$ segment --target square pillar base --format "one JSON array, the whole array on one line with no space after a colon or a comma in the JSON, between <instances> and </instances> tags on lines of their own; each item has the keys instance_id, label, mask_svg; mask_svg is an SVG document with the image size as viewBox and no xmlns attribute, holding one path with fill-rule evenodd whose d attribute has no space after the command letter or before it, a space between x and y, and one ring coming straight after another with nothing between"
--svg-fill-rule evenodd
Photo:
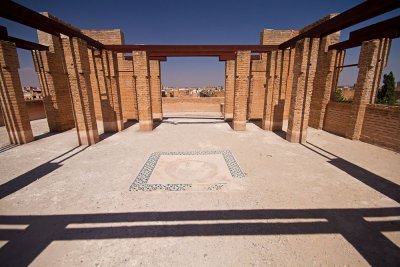
<instances>
[{"instance_id":1,"label":"square pillar base","mask_svg":"<svg viewBox=\"0 0 400 267\"><path fill-rule=\"evenodd\" d=\"M88 146L95 144L99 142L99 137L97 129L93 130L83 131L78 131L79 140L79 144L82 145L90 145Z\"/></svg>"},{"instance_id":2,"label":"square pillar base","mask_svg":"<svg viewBox=\"0 0 400 267\"><path fill-rule=\"evenodd\" d=\"M238 131L245 131L246 129L246 121L233 121L233 130Z\"/></svg>"},{"instance_id":3,"label":"square pillar base","mask_svg":"<svg viewBox=\"0 0 400 267\"><path fill-rule=\"evenodd\" d=\"M139 121L139 127L140 131L152 131L153 129L153 121Z\"/></svg>"},{"instance_id":4,"label":"square pillar base","mask_svg":"<svg viewBox=\"0 0 400 267\"><path fill-rule=\"evenodd\" d=\"M224 116L224 120L227 121L232 121L233 119L233 113L225 113Z\"/></svg>"}]
</instances>

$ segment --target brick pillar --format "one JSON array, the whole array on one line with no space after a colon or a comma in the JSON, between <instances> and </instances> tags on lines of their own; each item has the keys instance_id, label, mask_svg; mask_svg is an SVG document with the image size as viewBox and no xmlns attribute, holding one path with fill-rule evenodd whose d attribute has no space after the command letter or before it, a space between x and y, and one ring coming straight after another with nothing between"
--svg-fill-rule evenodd
<instances>
[{"instance_id":1,"label":"brick pillar","mask_svg":"<svg viewBox=\"0 0 400 267\"><path fill-rule=\"evenodd\" d=\"M18 71L19 65L16 47L13 43L0 40L0 100L4 120L11 144L22 144L30 142L34 140L26 105L24 99L22 88Z\"/></svg>"},{"instance_id":2,"label":"brick pillar","mask_svg":"<svg viewBox=\"0 0 400 267\"><path fill-rule=\"evenodd\" d=\"M266 88L264 105L264 109L262 123L262 128L265 130L271 130L272 128L271 117L272 119L272 105L274 90L274 81L276 70L276 63L277 51L273 51L268 53L267 54L266 79Z\"/></svg>"},{"instance_id":3,"label":"brick pillar","mask_svg":"<svg viewBox=\"0 0 400 267\"><path fill-rule=\"evenodd\" d=\"M227 60L225 63L225 96L224 115L224 119L227 120L232 120L233 118L234 95L235 77L235 60Z\"/></svg>"},{"instance_id":4,"label":"brick pillar","mask_svg":"<svg viewBox=\"0 0 400 267\"><path fill-rule=\"evenodd\" d=\"M43 98L43 102L50 131L64 131L75 127L69 88L68 75L65 69L64 54L62 48L61 40L60 36L57 36L38 31L38 36L40 44L49 46L49 51L32 51L32 53L35 69L38 75L38 79L42 90Z\"/></svg>"},{"instance_id":5,"label":"brick pillar","mask_svg":"<svg viewBox=\"0 0 400 267\"><path fill-rule=\"evenodd\" d=\"M109 102L105 105L109 105L111 110L111 114L107 116L109 127L103 126L110 131L120 131L124 129L121 99L118 77L118 70L117 57L116 53L112 51L102 50L101 54L104 66L104 70L106 85L106 92L107 96L101 95L101 102ZM103 124L104 122L104 112L103 114Z\"/></svg>"},{"instance_id":6,"label":"brick pillar","mask_svg":"<svg viewBox=\"0 0 400 267\"><path fill-rule=\"evenodd\" d=\"M93 48L88 48L88 54L90 69L90 76L94 105L96 120L104 122L103 119L103 112L106 108L102 108L101 95L104 91L106 87L105 83L105 79L101 54L101 51Z\"/></svg>"},{"instance_id":7,"label":"brick pillar","mask_svg":"<svg viewBox=\"0 0 400 267\"><path fill-rule=\"evenodd\" d=\"M291 142L300 143L306 143L310 105L314 79L315 75L319 43L319 38L306 38L296 42L296 51L294 63L294 71L292 91L291 105L290 109L288 127L286 139Z\"/></svg>"},{"instance_id":8,"label":"brick pillar","mask_svg":"<svg viewBox=\"0 0 400 267\"><path fill-rule=\"evenodd\" d=\"M370 104L376 103L375 102L377 91L381 82L382 74L384 68L386 67L389 54L391 45L391 39L389 38L383 38L379 40L379 44L378 57L376 60L377 67L375 69L374 78L371 95L370 100Z\"/></svg>"},{"instance_id":9,"label":"brick pillar","mask_svg":"<svg viewBox=\"0 0 400 267\"><path fill-rule=\"evenodd\" d=\"M295 52L295 48L291 48L287 50L286 49L285 54L287 53L287 59L288 61L286 79L286 88L285 92L284 111L283 118L284 120L288 119L289 115L291 100L292 89L293 81L293 69Z\"/></svg>"},{"instance_id":10,"label":"brick pillar","mask_svg":"<svg viewBox=\"0 0 400 267\"><path fill-rule=\"evenodd\" d=\"M137 97L138 106L139 122L140 130L145 131L149 131L153 130L153 123L152 110L151 99L150 82L149 75L150 75L148 55L146 51L133 51L133 60L135 80Z\"/></svg>"},{"instance_id":11,"label":"brick pillar","mask_svg":"<svg viewBox=\"0 0 400 267\"><path fill-rule=\"evenodd\" d=\"M78 38L63 38L62 41L65 57L66 66L68 74L72 100L76 127L78 135L78 140L80 145L91 145L97 143L99 140L98 131L96 121L90 77L90 70L87 46L86 42Z\"/></svg>"},{"instance_id":12,"label":"brick pillar","mask_svg":"<svg viewBox=\"0 0 400 267\"><path fill-rule=\"evenodd\" d=\"M162 120L163 117L162 112L162 102L161 87L160 66L160 61L156 60L151 60L149 61L150 69L150 83L151 93L152 111L153 119Z\"/></svg>"},{"instance_id":13,"label":"brick pillar","mask_svg":"<svg viewBox=\"0 0 400 267\"><path fill-rule=\"evenodd\" d=\"M310 113L309 126L318 129L322 129L323 125L326 107L329 102L333 77L334 70L335 66L336 52L338 52L334 50L328 51L328 47L333 44L338 42L339 38L339 32L321 38L320 41L317 62L317 67L314 81L313 90L310 107Z\"/></svg>"},{"instance_id":14,"label":"brick pillar","mask_svg":"<svg viewBox=\"0 0 400 267\"><path fill-rule=\"evenodd\" d=\"M266 56L260 60L252 60L251 63L250 87L249 95L248 108L248 119L262 119L264 110L265 93L266 73Z\"/></svg>"},{"instance_id":15,"label":"brick pillar","mask_svg":"<svg viewBox=\"0 0 400 267\"><path fill-rule=\"evenodd\" d=\"M357 141L360 137L362 127L366 108L366 106L369 102L375 77L376 70L379 66L377 59L379 58L379 50L380 40L376 39L370 41L366 41L362 43L359 60L358 64L359 70L357 81L355 87L355 92L352 104L351 114L348 122L345 135L346 137Z\"/></svg>"},{"instance_id":16,"label":"brick pillar","mask_svg":"<svg viewBox=\"0 0 400 267\"><path fill-rule=\"evenodd\" d=\"M250 65L251 51L239 51L236 53L235 76L234 101L233 124L233 130L245 130L246 128L247 113L249 86Z\"/></svg>"},{"instance_id":17,"label":"brick pillar","mask_svg":"<svg viewBox=\"0 0 400 267\"><path fill-rule=\"evenodd\" d=\"M272 51L267 54L267 70L266 74L267 78L267 82L265 98L263 119L262 124L262 128L266 130L282 130L283 119L284 105L284 97L285 95L284 90L283 77L282 77L284 68L282 58L284 55L284 51L281 50L277 51Z\"/></svg>"}]
</instances>

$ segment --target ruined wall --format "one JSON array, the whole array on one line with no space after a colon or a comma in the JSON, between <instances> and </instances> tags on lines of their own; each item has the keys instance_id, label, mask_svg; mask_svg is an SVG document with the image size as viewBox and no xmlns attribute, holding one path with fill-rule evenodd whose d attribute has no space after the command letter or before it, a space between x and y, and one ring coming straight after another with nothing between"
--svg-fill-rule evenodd
<instances>
[{"instance_id":1,"label":"ruined wall","mask_svg":"<svg viewBox=\"0 0 400 267\"><path fill-rule=\"evenodd\" d=\"M365 142L392 149L396 151L400 152L400 106L369 105L367 105L364 119L361 133L360 140Z\"/></svg>"},{"instance_id":2,"label":"ruined wall","mask_svg":"<svg viewBox=\"0 0 400 267\"><path fill-rule=\"evenodd\" d=\"M191 112L222 112L220 107L224 104L225 98L223 97L208 97L190 98L186 97L180 98L162 97L162 108L164 113L168 113Z\"/></svg>"}]
</instances>

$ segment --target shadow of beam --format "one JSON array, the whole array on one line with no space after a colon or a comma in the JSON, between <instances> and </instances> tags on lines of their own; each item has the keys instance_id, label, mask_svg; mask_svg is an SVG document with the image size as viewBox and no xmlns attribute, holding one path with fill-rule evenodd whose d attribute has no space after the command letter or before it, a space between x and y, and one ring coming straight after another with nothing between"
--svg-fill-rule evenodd
<instances>
[{"instance_id":1,"label":"shadow of beam","mask_svg":"<svg viewBox=\"0 0 400 267\"><path fill-rule=\"evenodd\" d=\"M5 198L5 197L18 191L45 176L61 167L62 165L61 163L68 159L85 150L87 147L82 148L82 147L76 147L72 149L45 163L23 174L16 177L5 183L0 185L0 199ZM64 158L60 161L59 159L79 148L80 149Z\"/></svg>"},{"instance_id":2,"label":"shadow of beam","mask_svg":"<svg viewBox=\"0 0 400 267\"><path fill-rule=\"evenodd\" d=\"M400 221L385 218L391 216L400 216L400 208L372 208L370 209L339 209L265 210L228 210L152 212L56 215L20 216L0 215L0 239L9 241L0 250L0 260L3 266L25 266L30 264L51 242L59 240L88 240L130 238L208 236L300 235L321 234L340 234L373 266L397 266L400 262L400 249L382 234L383 231L400 231ZM121 223L114 227L101 225L97 226L79 225L91 223L114 223ZM24 229L7 229L7 226L20 224L29 226ZM267 221L272 219L284 219L285 222ZM380 220L368 221L368 217L378 218ZM148 222L148 224L133 225L136 222ZM290 222L290 220L309 219L305 221ZM267 220L263 222L252 222L251 220ZM243 222L232 222L228 220L243 220ZM215 220L213 222L203 223L203 221ZM174 224L164 224L167 222L177 222ZM157 222L157 225L151 225L150 222ZM129 222L129 226L120 225ZM74 227L67 227L72 223Z\"/></svg>"},{"instance_id":3,"label":"shadow of beam","mask_svg":"<svg viewBox=\"0 0 400 267\"><path fill-rule=\"evenodd\" d=\"M310 150L328 159L330 164L345 172L354 178L391 199L399 203L400 203L400 186L397 184L365 169L354 164L311 143L307 141L307 144L315 148L303 145ZM334 158L331 158L321 153L314 149L314 148L318 149L328 154Z\"/></svg>"}]
</instances>

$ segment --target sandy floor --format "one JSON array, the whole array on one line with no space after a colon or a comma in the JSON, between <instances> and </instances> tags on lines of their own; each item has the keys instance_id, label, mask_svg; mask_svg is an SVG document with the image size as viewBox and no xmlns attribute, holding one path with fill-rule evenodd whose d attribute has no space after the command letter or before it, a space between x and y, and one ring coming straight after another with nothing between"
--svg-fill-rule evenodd
<instances>
[{"instance_id":1,"label":"sandy floor","mask_svg":"<svg viewBox=\"0 0 400 267\"><path fill-rule=\"evenodd\" d=\"M0 127L0 241L0 261L2 266L32 265L37 266L118 266L122 265L169 266L255 266L274 265L287 266L376 265L395 266L400 264L400 157L398 153L364 143L351 141L325 132L310 129L307 145L287 143L282 137L283 133L266 132L249 122L245 132L234 132L227 123L217 120L192 120L175 118L163 123L150 133L139 132L137 123L117 134L104 136L102 141L92 147L78 147L75 130L53 135L46 134L46 122L42 120L32 122L35 135L42 138L34 142L20 146L8 146L4 127ZM226 190L169 192L165 191L145 192L129 192L129 187L151 154L157 151L204 151L229 149L246 175L240 187Z\"/></svg>"}]
</instances>

